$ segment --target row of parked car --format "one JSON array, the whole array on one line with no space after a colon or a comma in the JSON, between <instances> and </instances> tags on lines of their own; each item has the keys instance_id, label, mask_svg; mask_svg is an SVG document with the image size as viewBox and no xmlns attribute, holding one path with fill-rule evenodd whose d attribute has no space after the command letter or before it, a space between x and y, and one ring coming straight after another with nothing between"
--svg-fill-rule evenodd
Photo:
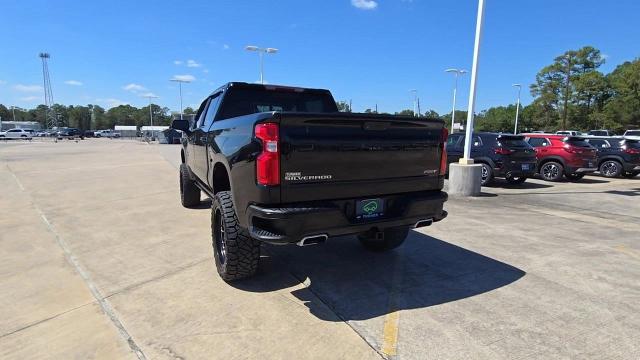
<instances>
[{"instance_id":1,"label":"row of parked car","mask_svg":"<svg viewBox=\"0 0 640 360\"><path fill-rule=\"evenodd\" d=\"M471 152L474 162L482 165L482 185L488 185L497 177L505 178L510 184L520 184L525 182L527 178L538 176L547 181L560 181L563 177L571 181L581 180L586 174L598 171L603 176L632 178L640 174L640 139L608 136L570 136L554 134L536 133L514 135L498 133L474 133L472 137L473 144ZM464 154L465 133L454 133L449 136L446 147L449 163L457 162Z\"/></svg>"},{"instance_id":2,"label":"row of parked car","mask_svg":"<svg viewBox=\"0 0 640 360\"><path fill-rule=\"evenodd\" d=\"M43 130L23 129L17 128L4 131L0 131L0 139L20 139L29 140L35 137L55 137L59 139L82 139L86 137L96 137L117 138L121 137L120 133L110 129L104 130L89 130L83 131L76 128L63 127L53 130L54 129Z\"/></svg>"}]
</instances>

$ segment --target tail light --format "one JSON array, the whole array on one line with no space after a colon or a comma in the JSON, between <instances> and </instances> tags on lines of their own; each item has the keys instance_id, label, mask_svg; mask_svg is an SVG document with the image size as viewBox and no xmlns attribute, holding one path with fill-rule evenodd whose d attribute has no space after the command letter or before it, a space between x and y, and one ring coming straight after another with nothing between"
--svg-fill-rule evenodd
<instances>
[{"instance_id":1,"label":"tail light","mask_svg":"<svg viewBox=\"0 0 640 360\"><path fill-rule=\"evenodd\" d=\"M447 159L446 144L448 137L448 131L446 127L443 127L441 134L441 145L440 143L441 151L441 157L439 173L443 176L446 174L447 170Z\"/></svg>"},{"instance_id":2,"label":"tail light","mask_svg":"<svg viewBox=\"0 0 640 360\"><path fill-rule=\"evenodd\" d=\"M262 141L262 153L257 157L256 166L256 179L258 184L263 185L280 185L280 161L279 138L279 128L277 123L262 123L255 126L255 136Z\"/></svg>"},{"instance_id":3,"label":"tail light","mask_svg":"<svg viewBox=\"0 0 640 360\"><path fill-rule=\"evenodd\" d=\"M499 147L494 150L496 154L503 155L509 155L513 153L515 151L506 148L500 147Z\"/></svg>"},{"instance_id":4,"label":"tail light","mask_svg":"<svg viewBox=\"0 0 640 360\"><path fill-rule=\"evenodd\" d=\"M563 148L566 151L573 154L580 154L584 151L583 150L577 147L567 144L565 144Z\"/></svg>"},{"instance_id":5,"label":"tail light","mask_svg":"<svg viewBox=\"0 0 640 360\"><path fill-rule=\"evenodd\" d=\"M625 153L636 155L634 154L640 154L640 148L636 148L626 147L624 151L625 151Z\"/></svg>"}]
</instances>

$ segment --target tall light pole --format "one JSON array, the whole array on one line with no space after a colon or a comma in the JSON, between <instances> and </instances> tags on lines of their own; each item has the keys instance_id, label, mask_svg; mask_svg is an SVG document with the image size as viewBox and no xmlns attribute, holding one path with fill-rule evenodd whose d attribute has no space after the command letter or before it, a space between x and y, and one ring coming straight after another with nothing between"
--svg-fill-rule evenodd
<instances>
[{"instance_id":1,"label":"tall light pole","mask_svg":"<svg viewBox=\"0 0 640 360\"><path fill-rule=\"evenodd\" d=\"M15 106L11 106L12 110L13 118L14 123L16 121L15 114Z\"/></svg>"},{"instance_id":2,"label":"tall light pole","mask_svg":"<svg viewBox=\"0 0 640 360\"><path fill-rule=\"evenodd\" d=\"M274 54L278 52L278 49L274 48L261 48L256 46L250 45L249 45L244 48L249 51L255 51L259 53L260 65L260 83L264 85L263 68L263 55L266 54Z\"/></svg>"},{"instance_id":3,"label":"tall light pole","mask_svg":"<svg viewBox=\"0 0 640 360\"><path fill-rule=\"evenodd\" d=\"M520 104L521 84L514 84L511 86L519 88L518 89L517 104L515 121L514 134L517 134L518 124L519 110Z\"/></svg>"},{"instance_id":4,"label":"tall light pole","mask_svg":"<svg viewBox=\"0 0 640 360\"><path fill-rule=\"evenodd\" d=\"M183 118L183 108L182 89L182 84L185 83L189 83L192 81L176 78L172 78L174 79L170 79L170 81L177 82L179 83L179 87L180 105L180 120L184 119Z\"/></svg>"},{"instance_id":5,"label":"tall light pole","mask_svg":"<svg viewBox=\"0 0 640 360\"><path fill-rule=\"evenodd\" d=\"M417 90L415 89L411 89L410 91L413 95L413 112L414 116L418 116L417 111Z\"/></svg>"},{"instance_id":6,"label":"tall light pole","mask_svg":"<svg viewBox=\"0 0 640 360\"><path fill-rule=\"evenodd\" d=\"M473 164L473 160L470 155L471 152L473 131L474 127L474 118L476 95L477 90L476 85L481 41L484 16L484 0L478 0L478 8L476 28L473 57L471 73L470 94L469 99L465 140L464 154L460 161L461 164Z\"/></svg>"},{"instance_id":7,"label":"tall light pole","mask_svg":"<svg viewBox=\"0 0 640 360\"><path fill-rule=\"evenodd\" d=\"M457 92L458 76L468 72L467 70L451 68L450 69L446 69L445 72L453 73L455 74L455 78L453 94L452 118L451 121L451 133L455 132L454 131L455 116L456 106L456 96Z\"/></svg>"},{"instance_id":8,"label":"tall light pole","mask_svg":"<svg viewBox=\"0 0 640 360\"><path fill-rule=\"evenodd\" d=\"M151 129L151 138L153 142L154 136L153 122L152 107L152 99L160 98L158 96L151 94L146 94L148 95L143 95L143 97L147 98L149 102L150 123ZM182 109L181 112L182 114Z\"/></svg>"}]
</instances>

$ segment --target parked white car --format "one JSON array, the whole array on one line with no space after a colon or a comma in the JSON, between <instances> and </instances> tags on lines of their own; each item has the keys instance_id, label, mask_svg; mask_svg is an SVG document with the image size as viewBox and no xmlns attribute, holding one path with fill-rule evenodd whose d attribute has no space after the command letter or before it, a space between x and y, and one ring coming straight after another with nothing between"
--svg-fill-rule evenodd
<instances>
[{"instance_id":1,"label":"parked white car","mask_svg":"<svg viewBox=\"0 0 640 360\"><path fill-rule=\"evenodd\" d=\"M634 140L640 140L640 130L626 130L623 136L626 138Z\"/></svg>"},{"instance_id":2,"label":"parked white car","mask_svg":"<svg viewBox=\"0 0 640 360\"><path fill-rule=\"evenodd\" d=\"M32 139L32 133L23 129L9 129L9 130L1 132L0 133L0 138L9 139L28 139L28 140Z\"/></svg>"},{"instance_id":3,"label":"parked white car","mask_svg":"<svg viewBox=\"0 0 640 360\"><path fill-rule=\"evenodd\" d=\"M558 135L573 136L579 136L583 134L579 131L570 130L566 130L564 131L558 131L554 134Z\"/></svg>"},{"instance_id":4,"label":"parked white car","mask_svg":"<svg viewBox=\"0 0 640 360\"><path fill-rule=\"evenodd\" d=\"M98 138L101 137L115 138L119 138L121 135L121 134L112 130L108 129L106 130L99 130L94 132L94 136Z\"/></svg>"}]
</instances>

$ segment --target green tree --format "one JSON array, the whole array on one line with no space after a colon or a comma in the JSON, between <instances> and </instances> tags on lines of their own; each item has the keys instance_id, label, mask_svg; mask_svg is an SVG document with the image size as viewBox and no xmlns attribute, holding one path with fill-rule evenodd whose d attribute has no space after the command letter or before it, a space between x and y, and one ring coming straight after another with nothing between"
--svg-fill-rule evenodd
<instances>
[{"instance_id":1,"label":"green tree","mask_svg":"<svg viewBox=\"0 0 640 360\"><path fill-rule=\"evenodd\" d=\"M406 109L399 112L396 112L395 115L412 116L416 115L415 114L412 109Z\"/></svg>"},{"instance_id":2,"label":"green tree","mask_svg":"<svg viewBox=\"0 0 640 360\"><path fill-rule=\"evenodd\" d=\"M640 128L640 58L633 61L624 63L616 67L614 71L606 76L611 88L611 96L604 107L603 116L604 123L603 127L611 128L617 131L621 131L630 128Z\"/></svg>"},{"instance_id":3,"label":"green tree","mask_svg":"<svg viewBox=\"0 0 640 360\"><path fill-rule=\"evenodd\" d=\"M351 108L349 103L345 101L337 101L336 104L337 107L340 112L352 112Z\"/></svg>"},{"instance_id":4,"label":"green tree","mask_svg":"<svg viewBox=\"0 0 640 360\"><path fill-rule=\"evenodd\" d=\"M585 129L589 125L585 121L591 112L596 111L590 107L597 98L604 98L603 92L605 92L606 86L602 87L598 75L593 74L605 61L599 50L588 45L578 50L570 50L555 58L552 64L544 67L536 76L536 82L530 86L531 93L538 101L537 105L540 112L547 111L557 112L561 123L561 128L566 129L570 124L576 127ZM546 118L553 118L549 113ZM600 92L595 93L597 88Z\"/></svg>"}]
</instances>

